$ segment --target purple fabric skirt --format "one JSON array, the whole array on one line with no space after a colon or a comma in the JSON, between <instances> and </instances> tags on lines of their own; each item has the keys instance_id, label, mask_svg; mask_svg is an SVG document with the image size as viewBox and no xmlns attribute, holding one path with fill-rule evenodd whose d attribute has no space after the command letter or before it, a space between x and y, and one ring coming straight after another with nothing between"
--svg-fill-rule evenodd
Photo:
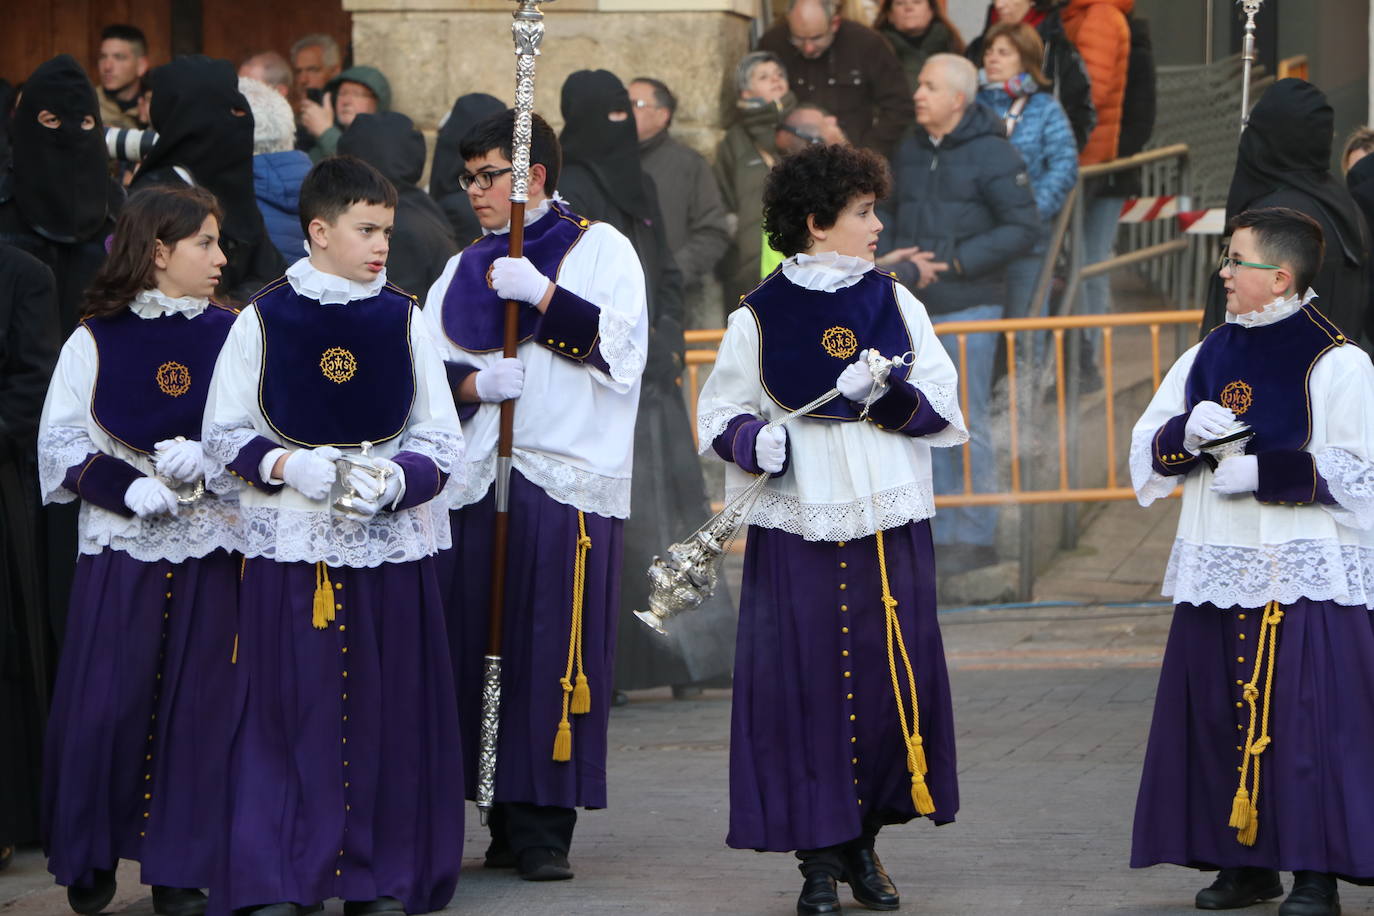
<instances>
[{"instance_id":1,"label":"purple fabric skirt","mask_svg":"<svg viewBox=\"0 0 1374 916\"><path fill-rule=\"evenodd\" d=\"M220 847L234 671L231 664L236 616L237 559L222 551L181 563L146 563L109 549L97 555L82 555L77 563L66 635L46 740L42 816L48 867L60 885L90 885L93 868L112 869L119 859L140 860L144 883L181 887L208 887Z\"/></svg>"},{"instance_id":2,"label":"purple fabric skirt","mask_svg":"<svg viewBox=\"0 0 1374 916\"><path fill-rule=\"evenodd\" d=\"M1270 710L1271 745L1262 753L1258 834L1254 846L1241 845L1228 825L1249 718L1241 687L1252 678L1262 609L1177 605L1164 657L1135 816L1131 865L1136 868L1165 863L1204 868L1249 866L1338 873L1359 878L1374 877L1374 625L1367 609L1302 600L1283 608Z\"/></svg>"},{"instance_id":3,"label":"purple fabric skirt","mask_svg":"<svg viewBox=\"0 0 1374 916\"><path fill-rule=\"evenodd\" d=\"M563 691L560 682L567 669L571 628L574 560L578 529L578 510L555 501L517 472L511 473L510 530L502 646L502 706L495 785L495 800L567 807L603 808L607 803L606 772L607 734L613 680L623 521L586 512L584 519L591 546L586 556L583 620L583 663L592 696L590 713L569 716L572 737L571 760L556 763L551 756L562 712ZM483 661L487 649L494 497L490 491L482 501L451 513L454 547L438 557L444 586L467 765L467 796L475 798Z\"/></svg>"},{"instance_id":4,"label":"purple fabric skirt","mask_svg":"<svg viewBox=\"0 0 1374 916\"><path fill-rule=\"evenodd\" d=\"M730 762L730 847L776 851L822 848L859 837L866 817L886 824L903 823L917 816L911 797L911 783L887 657L885 617L874 536L847 542L812 542L778 530L750 528L746 550L733 696ZM952 706L943 647L936 614L934 565L929 522L922 521L884 532L887 573L917 685L921 732L929 768L926 780L937 808L930 818L939 824L954 820L959 805ZM909 691L898 659L910 726Z\"/></svg>"},{"instance_id":5,"label":"purple fabric skirt","mask_svg":"<svg viewBox=\"0 0 1374 916\"><path fill-rule=\"evenodd\" d=\"M311 904L330 898L368 901L384 895L399 898L409 914L441 909L452 897L458 876L463 843L462 758L442 605L432 559L360 569L329 569L335 592L335 618L324 630L312 627L315 564L247 560L242 581L237 668L241 708L231 756L229 848L219 882L210 888L212 911L286 901Z\"/></svg>"}]
</instances>

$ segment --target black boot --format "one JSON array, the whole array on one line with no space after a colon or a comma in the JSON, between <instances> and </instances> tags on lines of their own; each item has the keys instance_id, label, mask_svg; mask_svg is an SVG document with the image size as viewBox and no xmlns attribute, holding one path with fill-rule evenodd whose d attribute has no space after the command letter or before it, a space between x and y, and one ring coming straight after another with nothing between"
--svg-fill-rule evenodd
<instances>
[{"instance_id":1,"label":"black boot","mask_svg":"<svg viewBox=\"0 0 1374 916\"><path fill-rule=\"evenodd\" d=\"M846 879L856 902L867 908L875 910L897 910L900 906L900 896L873 848L860 848L846 851L845 858L847 873Z\"/></svg>"},{"instance_id":2,"label":"black boot","mask_svg":"<svg viewBox=\"0 0 1374 916\"><path fill-rule=\"evenodd\" d=\"M207 897L200 889L189 889L158 886L152 886L153 913L163 916L203 916L207 907Z\"/></svg>"},{"instance_id":3,"label":"black boot","mask_svg":"<svg viewBox=\"0 0 1374 916\"><path fill-rule=\"evenodd\" d=\"M529 881L550 881L572 879L574 875L566 855L560 850L548 847L532 847L521 850L517 856L517 868L521 879Z\"/></svg>"},{"instance_id":4,"label":"black boot","mask_svg":"<svg viewBox=\"0 0 1374 916\"><path fill-rule=\"evenodd\" d=\"M383 896L370 901L345 901L343 911L346 916L380 916L380 914L398 914L404 916L404 909L399 900L393 897Z\"/></svg>"},{"instance_id":5,"label":"black boot","mask_svg":"<svg viewBox=\"0 0 1374 916\"><path fill-rule=\"evenodd\" d=\"M1341 909L1335 875L1311 871L1296 871L1293 889L1278 910L1279 916L1339 916Z\"/></svg>"},{"instance_id":6,"label":"black boot","mask_svg":"<svg viewBox=\"0 0 1374 916\"><path fill-rule=\"evenodd\" d=\"M1282 895L1283 889L1277 870L1251 867L1222 868L1212 885L1196 894L1195 908L1213 910L1242 908Z\"/></svg>"},{"instance_id":7,"label":"black boot","mask_svg":"<svg viewBox=\"0 0 1374 916\"><path fill-rule=\"evenodd\" d=\"M797 903L797 913L801 916L814 916L814 914L832 914L841 912L836 889L837 883L834 877L824 871L814 871L804 876L803 888Z\"/></svg>"},{"instance_id":8,"label":"black boot","mask_svg":"<svg viewBox=\"0 0 1374 916\"><path fill-rule=\"evenodd\" d=\"M115 869L94 869L93 884L89 887L70 886L67 891L69 905L74 912L88 916L99 913L109 905L116 891Z\"/></svg>"}]
</instances>

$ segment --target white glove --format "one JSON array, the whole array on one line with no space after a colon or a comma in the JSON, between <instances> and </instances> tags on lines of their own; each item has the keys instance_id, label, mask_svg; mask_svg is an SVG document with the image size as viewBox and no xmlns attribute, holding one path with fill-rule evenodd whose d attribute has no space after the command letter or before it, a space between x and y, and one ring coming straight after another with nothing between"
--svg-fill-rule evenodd
<instances>
[{"instance_id":1,"label":"white glove","mask_svg":"<svg viewBox=\"0 0 1374 916\"><path fill-rule=\"evenodd\" d=\"M787 437L784 429L780 427L772 428L765 426L756 437L755 448L755 459L762 470L770 474L782 471L786 458L786 447Z\"/></svg>"},{"instance_id":2,"label":"white glove","mask_svg":"<svg viewBox=\"0 0 1374 916\"><path fill-rule=\"evenodd\" d=\"M1235 415L1231 410L1215 402L1209 401L1201 401L1193 408L1185 425L1184 448L1195 455L1199 452L1201 443L1217 438L1225 434L1235 421Z\"/></svg>"},{"instance_id":3,"label":"white glove","mask_svg":"<svg viewBox=\"0 0 1374 916\"><path fill-rule=\"evenodd\" d=\"M536 304L540 302L545 294L551 281L539 272L528 258L518 258L502 257L495 260L490 270L490 278L491 286L502 299Z\"/></svg>"},{"instance_id":4,"label":"white glove","mask_svg":"<svg viewBox=\"0 0 1374 916\"><path fill-rule=\"evenodd\" d=\"M384 507L389 507L395 503L401 494L404 481L404 472L400 465L387 459L369 456L369 460L378 468L389 470L385 483L379 483L375 477L358 468L351 469L346 481L358 495L353 502L354 509L359 515L370 518Z\"/></svg>"},{"instance_id":5,"label":"white glove","mask_svg":"<svg viewBox=\"0 0 1374 916\"><path fill-rule=\"evenodd\" d=\"M179 441L171 439L155 443L154 462L157 475L182 483L189 483L206 476L207 462L200 442L189 440Z\"/></svg>"},{"instance_id":6,"label":"white glove","mask_svg":"<svg viewBox=\"0 0 1374 916\"><path fill-rule=\"evenodd\" d=\"M1257 490L1259 483L1259 473L1257 455L1243 455L1227 458L1221 462L1214 473L1210 489L1217 494L1231 495L1251 493Z\"/></svg>"},{"instance_id":7,"label":"white glove","mask_svg":"<svg viewBox=\"0 0 1374 916\"><path fill-rule=\"evenodd\" d=\"M523 363L517 358L503 358L488 367L478 371L475 376L474 382L479 399L483 402L494 403L518 398L523 391L524 375Z\"/></svg>"},{"instance_id":8,"label":"white glove","mask_svg":"<svg viewBox=\"0 0 1374 916\"><path fill-rule=\"evenodd\" d=\"M310 449L303 449L292 452L283 464L282 475L284 482L308 498L314 500L326 498L337 477L337 469L334 462L340 457L340 451L331 445Z\"/></svg>"},{"instance_id":9,"label":"white glove","mask_svg":"<svg viewBox=\"0 0 1374 916\"><path fill-rule=\"evenodd\" d=\"M867 398L872 390L874 380L867 361L868 349L860 352L856 361L845 368L835 381L835 386L843 396L853 401L862 401Z\"/></svg>"},{"instance_id":10,"label":"white glove","mask_svg":"<svg viewBox=\"0 0 1374 916\"><path fill-rule=\"evenodd\" d=\"M140 518L166 513L175 516L179 508L176 494L164 484L154 478L145 476L137 479L130 484L124 495L124 504Z\"/></svg>"}]
</instances>

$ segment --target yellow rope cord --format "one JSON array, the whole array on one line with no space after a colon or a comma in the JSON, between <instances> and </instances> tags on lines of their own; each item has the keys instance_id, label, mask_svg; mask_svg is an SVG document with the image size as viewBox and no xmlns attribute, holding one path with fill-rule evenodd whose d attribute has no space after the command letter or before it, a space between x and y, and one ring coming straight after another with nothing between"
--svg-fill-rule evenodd
<instances>
[{"instance_id":1,"label":"yellow rope cord","mask_svg":"<svg viewBox=\"0 0 1374 916\"><path fill-rule=\"evenodd\" d=\"M1270 745L1269 722L1277 648L1278 627L1285 614L1275 600L1266 606L1261 622L1252 679L1243 686L1243 696L1249 708L1249 721L1237 792L1234 798L1229 825L1237 830L1237 842L1251 847L1256 841L1259 822L1258 808L1261 766L1260 756ZM1262 670L1265 678L1262 704L1258 702L1260 697L1258 683ZM1257 720L1259 725L1259 738L1255 735Z\"/></svg>"},{"instance_id":2,"label":"yellow rope cord","mask_svg":"<svg viewBox=\"0 0 1374 916\"><path fill-rule=\"evenodd\" d=\"M885 626L888 666L903 738L907 748L907 763L911 778L911 793L914 806L919 814L928 815L937 810L925 779L928 769L919 728L919 707L913 670L901 631L896 608L898 603L891 593L886 565L883 531L877 531L876 542L883 603L885 611ZM912 716L909 728L894 650L894 644L901 658L909 687Z\"/></svg>"},{"instance_id":3,"label":"yellow rope cord","mask_svg":"<svg viewBox=\"0 0 1374 916\"><path fill-rule=\"evenodd\" d=\"M322 561L316 563L316 585L313 601L312 626L316 629L325 629L329 622L335 621L335 606L333 585L329 578L326 564Z\"/></svg>"},{"instance_id":4,"label":"yellow rope cord","mask_svg":"<svg viewBox=\"0 0 1374 916\"><path fill-rule=\"evenodd\" d=\"M562 690L562 713L554 743L553 761L564 762L571 760L571 734L569 714L584 714L590 711L590 689L583 665L583 610L585 595L585 576L586 556L591 546L591 538L587 535L584 512L578 511L579 535L576 544L573 574L572 610L567 665L564 674L559 680ZM573 676L575 665L577 674L575 686Z\"/></svg>"}]
</instances>

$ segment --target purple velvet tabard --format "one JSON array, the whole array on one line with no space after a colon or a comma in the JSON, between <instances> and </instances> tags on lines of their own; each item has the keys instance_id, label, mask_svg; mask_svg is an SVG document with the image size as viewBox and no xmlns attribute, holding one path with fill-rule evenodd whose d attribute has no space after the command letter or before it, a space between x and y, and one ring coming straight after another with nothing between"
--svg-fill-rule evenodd
<instances>
[{"instance_id":1,"label":"purple velvet tabard","mask_svg":"<svg viewBox=\"0 0 1374 916\"><path fill-rule=\"evenodd\" d=\"M356 447L365 441L380 443L394 438L404 431L415 397L416 385L409 339L414 299L388 283L374 297L341 305L325 305L296 293L285 280L263 292L255 301L264 339L259 401L265 419L284 441L307 447L323 446Z\"/></svg>"},{"instance_id":2,"label":"purple velvet tabard","mask_svg":"<svg viewBox=\"0 0 1374 916\"><path fill-rule=\"evenodd\" d=\"M234 311L213 304L198 316L191 319L177 313L144 320L126 308L114 316L87 319L83 322L97 344L98 366L91 406L93 420L112 438L139 452L152 453L156 442L180 435L199 440L203 412L215 361L235 319Z\"/></svg>"},{"instance_id":3,"label":"purple velvet tabard","mask_svg":"<svg viewBox=\"0 0 1374 916\"><path fill-rule=\"evenodd\" d=\"M509 254L509 235L489 234L465 249L443 300L442 322L447 336L457 348L470 352L489 352L501 350L503 346L505 303L489 285L488 273L494 261ZM589 227L589 222L573 213L563 204L552 202L548 212L525 229L523 253L543 275L556 282L561 264ZM534 308L521 308L518 338L522 343L533 336L541 316Z\"/></svg>"},{"instance_id":4,"label":"purple velvet tabard","mask_svg":"<svg viewBox=\"0 0 1374 916\"><path fill-rule=\"evenodd\" d=\"M742 301L755 316L760 332L760 371L763 385L772 400L788 411L800 408L832 387L836 378L866 348L876 348L886 357L898 356L913 349L912 338L897 304L895 282L889 274L870 269L855 285L832 292L806 289L789 281L780 269L772 274ZM844 421L859 420L859 411L847 398L838 398L807 415L814 418ZM898 366L893 377L906 379L911 368Z\"/></svg>"},{"instance_id":5,"label":"purple velvet tabard","mask_svg":"<svg viewBox=\"0 0 1374 916\"><path fill-rule=\"evenodd\" d=\"M1346 344L1344 334L1310 304L1289 317L1268 326L1245 328L1237 324L1224 324L1212 331L1202 343L1187 379L1187 406L1190 411L1199 401L1210 400L1228 408L1256 431L1245 450L1251 454L1280 450L1303 449L1311 435L1311 412L1308 379L1313 365L1329 349Z\"/></svg>"}]
</instances>

